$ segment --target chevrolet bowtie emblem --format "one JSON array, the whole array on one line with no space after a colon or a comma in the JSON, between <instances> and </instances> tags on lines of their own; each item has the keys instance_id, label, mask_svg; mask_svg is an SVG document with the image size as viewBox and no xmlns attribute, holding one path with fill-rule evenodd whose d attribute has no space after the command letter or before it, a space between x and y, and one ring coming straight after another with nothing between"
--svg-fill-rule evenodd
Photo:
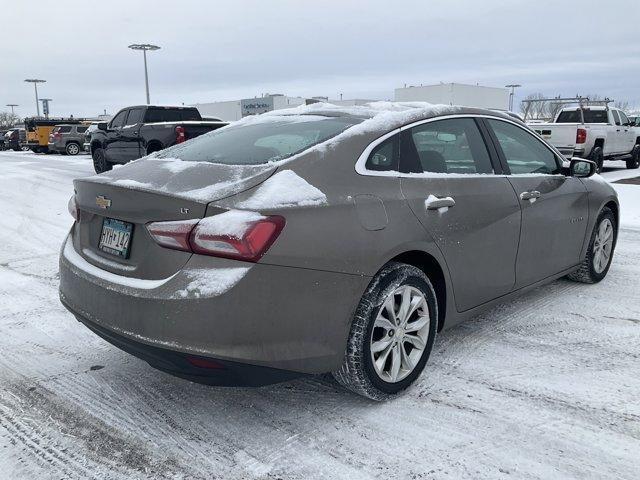
<instances>
[{"instance_id":1,"label":"chevrolet bowtie emblem","mask_svg":"<svg viewBox=\"0 0 640 480\"><path fill-rule=\"evenodd\" d=\"M103 209L108 209L111 205L111 200L101 195L96 197L96 202L97 206Z\"/></svg>"}]
</instances>

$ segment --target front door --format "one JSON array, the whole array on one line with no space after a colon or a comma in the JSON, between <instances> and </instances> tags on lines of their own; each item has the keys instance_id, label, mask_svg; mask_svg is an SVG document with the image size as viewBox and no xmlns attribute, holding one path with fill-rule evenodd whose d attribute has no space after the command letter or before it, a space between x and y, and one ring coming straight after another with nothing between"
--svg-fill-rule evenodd
<instances>
[{"instance_id":1,"label":"front door","mask_svg":"<svg viewBox=\"0 0 640 480\"><path fill-rule=\"evenodd\" d=\"M139 158L144 155L140 152L141 144L139 133L144 111L142 108L131 108L129 112L126 123L122 128L120 132L120 151L119 153L121 162L127 162Z\"/></svg>"},{"instance_id":2,"label":"front door","mask_svg":"<svg viewBox=\"0 0 640 480\"><path fill-rule=\"evenodd\" d=\"M457 311L464 311L510 292L515 284L515 267L520 229L520 206L510 183L505 175L496 175L486 145L475 120L471 118L452 118L425 123L404 131L401 136L401 169L415 173L401 177L402 191L412 210L443 253L453 284Z\"/></svg>"},{"instance_id":3,"label":"front door","mask_svg":"<svg viewBox=\"0 0 640 480\"><path fill-rule=\"evenodd\" d=\"M523 127L501 120L487 119L486 123L492 130L499 154L510 174L508 178L518 196L522 211L522 224L516 268L516 287L520 288L553 275L578 264L585 236L588 217L588 206L587 191L583 183L577 178L567 177L562 174L561 161L552 150Z\"/></svg>"},{"instance_id":4,"label":"front door","mask_svg":"<svg viewBox=\"0 0 640 480\"><path fill-rule=\"evenodd\" d=\"M108 126L107 138L104 143L104 149L107 160L116 163L122 163L123 154L122 152L123 148L122 131L126 121L128 110L122 110L112 119Z\"/></svg>"}]
</instances>

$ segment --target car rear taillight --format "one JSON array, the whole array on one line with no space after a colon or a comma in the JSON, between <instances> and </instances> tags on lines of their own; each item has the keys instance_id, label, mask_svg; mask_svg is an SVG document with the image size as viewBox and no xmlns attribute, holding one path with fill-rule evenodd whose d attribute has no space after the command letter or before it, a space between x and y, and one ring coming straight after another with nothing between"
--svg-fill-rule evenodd
<instances>
[{"instance_id":1,"label":"car rear taillight","mask_svg":"<svg viewBox=\"0 0 640 480\"><path fill-rule=\"evenodd\" d=\"M79 210L76 202L75 195L74 195L69 199L68 206L68 210L69 212L76 222L79 221Z\"/></svg>"},{"instance_id":2,"label":"car rear taillight","mask_svg":"<svg viewBox=\"0 0 640 480\"><path fill-rule=\"evenodd\" d=\"M175 127L176 137L176 143L181 143L185 142L186 139L185 134L185 130L183 126L177 126Z\"/></svg>"},{"instance_id":3,"label":"car rear taillight","mask_svg":"<svg viewBox=\"0 0 640 480\"><path fill-rule=\"evenodd\" d=\"M252 262L257 262L275 241L284 227L285 219L279 216L268 216L249 223L239 237L226 233L220 235L206 226L199 225L197 220L161 222L154 222L147 225L147 229L154 240L160 245L167 248L191 252L197 254L228 258Z\"/></svg>"},{"instance_id":4,"label":"car rear taillight","mask_svg":"<svg viewBox=\"0 0 640 480\"><path fill-rule=\"evenodd\" d=\"M186 251L191 251L189 241L189 237L198 220L156 222L154 222L147 225L147 229L154 240L160 245L167 248Z\"/></svg>"},{"instance_id":5,"label":"car rear taillight","mask_svg":"<svg viewBox=\"0 0 640 480\"><path fill-rule=\"evenodd\" d=\"M580 128L577 129L576 138L576 144L582 144L586 142L587 134L587 133L586 129Z\"/></svg>"}]
</instances>

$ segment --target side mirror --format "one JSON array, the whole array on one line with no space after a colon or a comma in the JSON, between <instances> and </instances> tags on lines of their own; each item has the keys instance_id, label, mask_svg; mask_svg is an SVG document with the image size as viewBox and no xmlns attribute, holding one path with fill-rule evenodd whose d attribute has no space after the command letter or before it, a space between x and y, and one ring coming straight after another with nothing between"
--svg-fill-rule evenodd
<instances>
[{"instance_id":1,"label":"side mirror","mask_svg":"<svg viewBox=\"0 0 640 480\"><path fill-rule=\"evenodd\" d=\"M595 174L597 170L597 166L595 162L581 158L575 157L570 159L570 175L574 177L582 178L586 178L590 177Z\"/></svg>"},{"instance_id":2,"label":"side mirror","mask_svg":"<svg viewBox=\"0 0 640 480\"><path fill-rule=\"evenodd\" d=\"M108 130L107 126L107 122L101 122L97 124L97 129L99 130L106 131Z\"/></svg>"}]
</instances>

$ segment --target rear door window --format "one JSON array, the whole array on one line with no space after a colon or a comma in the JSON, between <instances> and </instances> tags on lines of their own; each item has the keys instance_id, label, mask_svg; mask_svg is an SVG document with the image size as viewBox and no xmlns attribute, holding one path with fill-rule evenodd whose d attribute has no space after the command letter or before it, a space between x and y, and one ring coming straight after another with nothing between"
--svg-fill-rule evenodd
<instances>
[{"instance_id":1,"label":"rear door window","mask_svg":"<svg viewBox=\"0 0 640 480\"><path fill-rule=\"evenodd\" d=\"M485 143L475 122L472 118L457 118L429 122L410 129L410 137L413 143L417 160L418 171L436 173L471 174L490 174L495 173ZM403 148L403 162L406 149Z\"/></svg>"},{"instance_id":2,"label":"rear door window","mask_svg":"<svg viewBox=\"0 0 640 480\"><path fill-rule=\"evenodd\" d=\"M612 110L613 117L614 119L615 125L619 126L621 124L620 119L620 117L617 110Z\"/></svg>"},{"instance_id":3,"label":"rear door window","mask_svg":"<svg viewBox=\"0 0 640 480\"><path fill-rule=\"evenodd\" d=\"M524 129L508 122L488 118L487 122L493 130L512 174L555 174L560 173L561 167L554 152L535 136Z\"/></svg>"},{"instance_id":4,"label":"rear door window","mask_svg":"<svg viewBox=\"0 0 640 480\"><path fill-rule=\"evenodd\" d=\"M57 127L57 133L67 133L71 132L72 128L72 126L60 126L62 127Z\"/></svg>"},{"instance_id":5,"label":"rear door window","mask_svg":"<svg viewBox=\"0 0 640 480\"><path fill-rule=\"evenodd\" d=\"M88 126L78 126L77 129L77 133L85 133L88 128Z\"/></svg>"}]
</instances>

